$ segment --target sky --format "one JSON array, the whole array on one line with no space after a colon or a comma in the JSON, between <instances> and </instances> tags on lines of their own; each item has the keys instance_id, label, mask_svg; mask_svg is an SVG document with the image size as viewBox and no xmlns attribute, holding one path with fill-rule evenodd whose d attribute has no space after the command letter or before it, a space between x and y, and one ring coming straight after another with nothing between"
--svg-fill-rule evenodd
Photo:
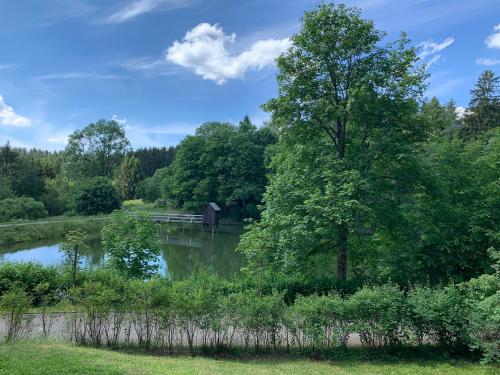
<instances>
[{"instance_id":1,"label":"sky","mask_svg":"<svg viewBox=\"0 0 500 375\"><path fill-rule=\"evenodd\" d=\"M133 147L167 146L176 144L199 125L208 121L227 121L237 124L246 114L259 126L269 118L259 107L277 94L275 58L289 47L289 37L299 31L301 14L317 6L318 1L303 0L4 0L0 1L0 145L8 141L14 146L55 150L63 149L70 133L100 119L114 119L123 124ZM488 68L500 75L500 0L351 0L343 3L361 8L363 17L374 20L376 27L387 32L387 41L396 39L403 30L421 50L420 55L430 75L427 96L436 96L442 101L454 100L464 108L469 100L469 92L481 72Z\"/></svg>"}]
</instances>

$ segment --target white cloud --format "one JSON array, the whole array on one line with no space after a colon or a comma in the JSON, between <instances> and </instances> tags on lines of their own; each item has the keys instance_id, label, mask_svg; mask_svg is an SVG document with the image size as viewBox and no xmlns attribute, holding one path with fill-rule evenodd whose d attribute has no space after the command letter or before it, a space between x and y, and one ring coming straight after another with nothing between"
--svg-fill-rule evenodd
<instances>
[{"instance_id":1,"label":"white cloud","mask_svg":"<svg viewBox=\"0 0 500 375\"><path fill-rule=\"evenodd\" d=\"M36 79L41 80L57 80L78 79L82 79L105 80L117 79L122 78L116 75L110 74L89 73L83 72L69 72L65 73L56 73L44 75L36 77Z\"/></svg>"},{"instance_id":2,"label":"white cloud","mask_svg":"<svg viewBox=\"0 0 500 375\"><path fill-rule=\"evenodd\" d=\"M223 84L227 79L242 78L247 70L259 70L272 65L277 57L288 49L291 43L289 39L270 39L257 41L246 50L236 55L231 55L227 48L227 44L234 44L236 37L235 32L227 36L220 26L207 23L202 23L187 32L181 42L175 41L172 46L168 48L166 57L168 61L190 69L205 79L213 80L218 84Z\"/></svg>"},{"instance_id":3,"label":"white cloud","mask_svg":"<svg viewBox=\"0 0 500 375\"><path fill-rule=\"evenodd\" d=\"M31 125L31 120L18 114L14 112L13 108L5 103L4 99L0 94L0 124L8 126L17 126L22 127Z\"/></svg>"},{"instance_id":4,"label":"white cloud","mask_svg":"<svg viewBox=\"0 0 500 375\"><path fill-rule=\"evenodd\" d=\"M420 47L420 52L419 56L420 58L424 58L428 56L433 55L445 49L455 42L453 37L447 37L443 42L439 43L435 42L431 39L423 42L418 45L419 49Z\"/></svg>"},{"instance_id":5,"label":"white cloud","mask_svg":"<svg viewBox=\"0 0 500 375\"><path fill-rule=\"evenodd\" d=\"M482 65L488 66L492 66L500 64L500 59L486 58L478 58L476 61L477 64Z\"/></svg>"},{"instance_id":6,"label":"white cloud","mask_svg":"<svg viewBox=\"0 0 500 375\"><path fill-rule=\"evenodd\" d=\"M500 24L499 24L494 27L494 33L488 36L485 42L488 48L496 48L500 49Z\"/></svg>"},{"instance_id":7,"label":"white cloud","mask_svg":"<svg viewBox=\"0 0 500 375\"><path fill-rule=\"evenodd\" d=\"M170 10L191 5L194 2L191 0L137 0L130 3L116 12L107 17L105 21L109 23L121 23L158 9L165 10Z\"/></svg>"},{"instance_id":8,"label":"white cloud","mask_svg":"<svg viewBox=\"0 0 500 375\"><path fill-rule=\"evenodd\" d=\"M459 119L462 119L465 115L467 111L467 109L461 106L457 106L455 109L456 114Z\"/></svg>"},{"instance_id":9,"label":"white cloud","mask_svg":"<svg viewBox=\"0 0 500 375\"><path fill-rule=\"evenodd\" d=\"M441 59L441 54L438 54L434 56L427 62L427 65L426 63L427 68L436 63Z\"/></svg>"},{"instance_id":10,"label":"white cloud","mask_svg":"<svg viewBox=\"0 0 500 375\"><path fill-rule=\"evenodd\" d=\"M52 136L47 138L47 142L52 143L63 144L67 144L68 136L69 135L58 135L56 136Z\"/></svg>"}]
</instances>

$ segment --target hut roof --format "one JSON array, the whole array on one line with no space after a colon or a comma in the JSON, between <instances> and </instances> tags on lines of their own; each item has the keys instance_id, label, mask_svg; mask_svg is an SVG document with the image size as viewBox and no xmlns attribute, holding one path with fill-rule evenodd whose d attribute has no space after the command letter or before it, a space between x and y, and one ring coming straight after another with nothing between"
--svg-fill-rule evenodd
<instances>
[{"instance_id":1,"label":"hut roof","mask_svg":"<svg viewBox=\"0 0 500 375\"><path fill-rule=\"evenodd\" d=\"M207 204L212 207L215 211L220 211L221 209L215 202L211 202Z\"/></svg>"}]
</instances>

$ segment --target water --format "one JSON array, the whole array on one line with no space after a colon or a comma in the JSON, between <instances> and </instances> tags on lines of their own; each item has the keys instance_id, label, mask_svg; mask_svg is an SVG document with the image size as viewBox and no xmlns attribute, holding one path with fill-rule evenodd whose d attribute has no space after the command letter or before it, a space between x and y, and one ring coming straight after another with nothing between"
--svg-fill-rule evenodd
<instances>
[{"instance_id":1,"label":"water","mask_svg":"<svg viewBox=\"0 0 500 375\"><path fill-rule=\"evenodd\" d=\"M202 232L200 226L183 224L165 224L157 226L162 244L159 262L160 268L160 273L168 275L174 280L183 279L195 270L204 267L211 267L219 276L230 277L238 273L243 263L243 256L235 251L242 229L238 226L220 226L219 231L213 234L209 232ZM61 250L62 239L49 240L23 243L0 247L0 262L19 262L34 261L47 265L61 265L64 260L64 254ZM87 239L87 246L81 250L82 267L95 268L104 263L104 253L97 233Z\"/></svg>"}]
</instances>

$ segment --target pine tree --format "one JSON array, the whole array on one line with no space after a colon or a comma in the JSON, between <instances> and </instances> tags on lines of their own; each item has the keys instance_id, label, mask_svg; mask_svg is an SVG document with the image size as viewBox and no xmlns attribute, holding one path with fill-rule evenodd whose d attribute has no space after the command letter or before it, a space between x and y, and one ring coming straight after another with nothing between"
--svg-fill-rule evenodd
<instances>
[{"instance_id":1,"label":"pine tree","mask_svg":"<svg viewBox=\"0 0 500 375\"><path fill-rule=\"evenodd\" d=\"M461 132L463 136L475 136L487 130L497 127L500 123L500 77L495 76L494 72L490 70L485 70L479 78L473 90L471 90L471 98L468 110L464 120L464 124Z\"/></svg>"}]
</instances>

